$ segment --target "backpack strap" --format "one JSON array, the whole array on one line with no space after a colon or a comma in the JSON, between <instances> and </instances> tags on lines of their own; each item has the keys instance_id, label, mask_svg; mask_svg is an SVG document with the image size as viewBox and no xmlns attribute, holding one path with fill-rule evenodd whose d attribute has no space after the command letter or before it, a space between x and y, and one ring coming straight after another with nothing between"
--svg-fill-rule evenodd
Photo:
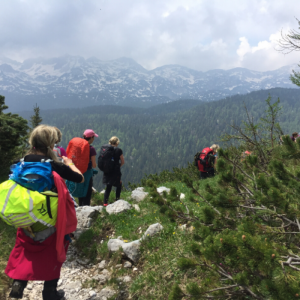
<instances>
[{"instance_id":1,"label":"backpack strap","mask_svg":"<svg viewBox=\"0 0 300 300\"><path fill-rule=\"evenodd\" d=\"M47 211L50 218L53 219L52 212L51 211L50 196L51 195L46 195L46 199Z\"/></svg>"}]
</instances>

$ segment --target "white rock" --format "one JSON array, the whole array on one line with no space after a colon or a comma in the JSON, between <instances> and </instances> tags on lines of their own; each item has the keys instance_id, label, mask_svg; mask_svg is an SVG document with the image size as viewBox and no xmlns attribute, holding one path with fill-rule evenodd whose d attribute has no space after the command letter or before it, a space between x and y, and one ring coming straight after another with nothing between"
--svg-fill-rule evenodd
<instances>
[{"instance_id":1,"label":"white rock","mask_svg":"<svg viewBox=\"0 0 300 300\"><path fill-rule=\"evenodd\" d=\"M151 237L163 230L163 226L159 223L154 224L150 225L146 231L141 239L144 239L148 237L148 236Z\"/></svg>"},{"instance_id":2,"label":"white rock","mask_svg":"<svg viewBox=\"0 0 300 300\"><path fill-rule=\"evenodd\" d=\"M139 202L143 201L148 194L149 193L145 192L139 188L138 188L134 190L133 190L131 194L131 198L137 201L138 202Z\"/></svg>"},{"instance_id":3,"label":"white rock","mask_svg":"<svg viewBox=\"0 0 300 300\"><path fill-rule=\"evenodd\" d=\"M93 187L92 186L92 191L93 193L97 193L97 190Z\"/></svg>"},{"instance_id":4,"label":"white rock","mask_svg":"<svg viewBox=\"0 0 300 300\"><path fill-rule=\"evenodd\" d=\"M140 207L136 204L133 205L133 206L136 211L140 212Z\"/></svg>"},{"instance_id":5,"label":"white rock","mask_svg":"<svg viewBox=\"0 0 300 300\"><path fill-rule=\"evenodd\" d=\"M103 260L99 263L98 268L102 270L104 269L106 265L106 261L104 260Z\"/></svg>"},{"instance_id":6,"label":"white rock","mask_svg":"<svg viewBox=\"0 0 300 300\"><path fill-rule=\"evenodd\" d=\"M144 187L139 187L134 190L145 192L144 191Z\"/></svg>"},{"instance_id":7,"label":"white rock","mask_svg":"<svg viewBox=\"0 0 300 300\"><path fill-rule=\"evenodd\" d=\"M185 198L185 194L181 193L180 196L180 200L186 199Z\"/></svg>"},{"instance_id":8,"label":"white rock","mask_svg":"<svg viewBox=\"0 0 300 300\"><path fill-rule=\"evenodd\" d=\"M132 280L130 276L124 276L122 281L126 283L131 281Z\"/></svg>"},{"instance_id":9,"label":"white rock","mask_svg":"<svg viewBox=\"0 0 300 300\"><path fill-rule=\"evenodd\" d=\"M178 227L178 228L183 231L187 229L187 224L185 224Z\"/></svg>"},{"instance_id":10,"label":"white rock","mask_svg":"<svg viewBox=\"0 0 300 300\"><path fill-rule=\"evenodd\" d=\"M124 254L130 259L134 262L136 262L139 260L140 254L139 250L140 246L140 242L141 241L137 240L129 243L124 243L122 246Z\"/></svg>"},{"instance_id":11,"label":"white rock","mask_svg":"<svg viewBox=\"0 0 300 300\"><path fill-rule=\"evenodd\" d=\"M97 280L97 282L98 280L100 284L104 284L105 283L109 280L110 276L108 275L103 274L99 274L94 276L93 275L93 279Z\"/></svg>"},{"instance_id":12,"label":"white rock","mask_svg":"<svg viewBox=\"0 0 300 300\"><path fill-rule=\"evenodd\" d=\"M101 194L105 194L105 190L103 190L99 193Z\"/></svg>"},{"instance_id":13,"label":"white rock","mask_svg":"<svg viewBox=\"0 0 300 300\"><path fill-rule=\"evenodd\" d=\"M127 261L124 263L124 268L131 268L132 266L131 262Z\"/></svg>"},{"instance_id":14,"label":"white rock","mask_svg":"<svg viewBox=\"0 0 300 300\"><path fill-rule=\"evenodd\" d=\"M122 268L122 264L117 264L115 267L115 269L121 269Z\"/></svg>"},{"instance_id":15,"label":"white rock","mask_svg":"<svg viewBox=\"0 0 300 300\"><path fill-rule=\"evenodd\" d=\"M169 193L170 193L170 188L163 187L159 187L158 189L157 187L157 191L161 196L165 190L166 192Z\"/></svg>"},{"instance_id":16,"label":"white rock","mask_svg":"<svg viewBox=\"0 0 300 300\"><path fill-rule=\"evenodd\" d=\"M119 200L113 203L114 204L109 204L106 208L107 213L110 214L116 214L121 213L123 212L131 209L131 204L124 200Z\"/></svg>"},{"instance_id":17,"label":"white rock","mask_svg":"<svg viewBox=\"0 0 300 300\"><path fill-rule=\"evenodd\" d=\"M95 297L97 295L95 291L90 291L89 294L90 297Z\"/></svg>"},{"instance_id":18,"label":"white rock","mask_svg":"<svg viewBox=\"0 0 300 300\"><path fill-rule=\"evenodd\" d=\"M108 250L112 252L116 252L117 251L121 248L123 248L124 242L118 239L110 239L108 242Z\"/></svg>"},{"instance_id":19,"label":"white rock","mask_svg":"<svg viewBox=\"0 0 300 300\"><path fill-rule=\"evenodd\" d=\"M80 217L85 218L91 218L95 216L97 214L98 210L96 207L86 206L82 206L84 207L79 207L76 211L76 213L80 215Z\"/></svg>"},{"instance_id":20,"label":"white rock","mask_svg":"<svg viewBox=\"0 0 300 300\"><path fill-rule=\"evenodd\" d=\"M134 272L138 271L138 268L134 267L136 268L133 268L133 271L136 271Z\"/></svg>"},{"instance_id":21,"label":"white rock","mask_svg":"<svg viewBox=\"0 0 300 300\"><path fill-rule=\"evenodd\" d=\"M116 291L115 291L112 289L108 287L107 287L103 289L102 289L98 295L98 296L100 299L101 300L105 300L102 298L106 298L108 299L114 296L115 294L116 296Z\"/></svg>"}]
</instances>

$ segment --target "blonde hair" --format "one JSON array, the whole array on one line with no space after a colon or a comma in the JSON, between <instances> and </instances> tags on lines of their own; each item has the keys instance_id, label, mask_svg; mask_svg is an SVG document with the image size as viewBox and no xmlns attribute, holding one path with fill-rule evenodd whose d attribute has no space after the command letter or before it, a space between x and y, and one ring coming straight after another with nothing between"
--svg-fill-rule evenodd
<instances>
[{"instance_id":1,"label":"blonde hair","mask_svg":"<svg viewBox=\"0 0 300 300\"><path fill-rule=\"evenodd\" d=\"M120 142L119 138L115 136L114 136L110 138L109 143L109 144L114 145L118 145Z\"/></svg>"},{"instance_id":2,"label":"blonde hair","mask_svg":"<svg viewBox=\"0 0 300 300\"><path fill-rule=\"evenodd\" d=\"M61 142L62 134L60 130L56 127L52 127L56 130L57 134L57 139L56 144L57 144Z\"/></svg>"},{"instance_id":3,"label":"blonde hair","mask_svg":"<svg viewBox=\"0 0 300 300\"><path fill-rule=\"evenodd\" d=\"M213 144L210 148L216 153L219 151L217 150L221 147L217 144Z\"/></svg>"},{"instance_id":4,"label":"blonde hair","mask_svg":"<svg viewBox=\"0 0 300 300\"><path fill-rule=\"evenodd\" d=\"M27 154L37 154L37 152L41 152L42 153L47 157L56 162L60 162L55 154L51 149L54 145L58 139L57 131L54 127L46 125L38 125L31 133L29 139L30 148Z\"/></svg>"}]
</instances>

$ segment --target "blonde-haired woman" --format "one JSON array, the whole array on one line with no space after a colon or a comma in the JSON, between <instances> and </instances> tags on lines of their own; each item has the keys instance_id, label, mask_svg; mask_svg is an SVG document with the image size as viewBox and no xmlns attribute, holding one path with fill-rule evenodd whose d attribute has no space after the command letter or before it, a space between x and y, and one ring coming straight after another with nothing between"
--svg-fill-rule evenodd
<instances>
[{"instance_id":1,"label":"blonde-haired woman","mask_svg":"<svg viewBox=\"0 0 300 300\"><path fill-rule=\"evenodd\" d=\"M122 187L122 183L121 178L122 174L120 169L125 163L123 152L118 146L120 142L119 138L115 136L114 136L109 139L109 144L115 148L113 158L115 163L115 167L113 172L108 174L109 173L104 173L103 176L103 182L106 186L104 197L104 206L108 206L108 200L113 186L117 187L116 188L116 200L120 199L120 196Z\"/></svg>"},{"instance_id":2,"label":"blonde-haired woman","mask_svg":"<svg viewBox=\"0 0 300 300\"><path fill-rule=\"evenodd\" d=\"M60 300L65 296L57 291L57 283L59 279L61 267L68 247L69 242L64 239L64 235L72 232L65 233L66 225L61 232L58 224L64 224L65 221L58 218L56 224L54 232L49 233L46 239L41 240L36 240L34 236L30 236L26 230L19 228L17 232L16 244L11 253L5 272L10 278L14 279L11 292L9 297L20 299L23 297L23 291L27 284L27 280L39 280L44 281L43 300ZM79 183L84 181L84 178L80 171L76 168L71 159L63 156L63 163L59 162L57 157L52 150L56 141L58 140L57 132L54 127L44 125L40 125L33 130L29 138L30 150L24 158L24 162L42 162L50 159L52 168L55 185L52 186L51 190L58 189L58 209L63 208L71 221L69 228L76 229L76 213L63 179L62 178ZM59 252L59 245L61 245L62 252ZM60 235L63 238L59 239Z\"/></svg>"}]
</instances>

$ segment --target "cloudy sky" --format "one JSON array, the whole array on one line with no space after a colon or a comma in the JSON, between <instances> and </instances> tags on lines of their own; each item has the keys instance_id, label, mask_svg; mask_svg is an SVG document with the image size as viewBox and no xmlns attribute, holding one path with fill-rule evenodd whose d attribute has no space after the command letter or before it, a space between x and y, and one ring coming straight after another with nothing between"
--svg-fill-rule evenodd
<instances>
[{"instance_id":1,"label":"cloudy sky","mask_svg":"<svg viewBox=\"0 0 300 300\"><path fill-rule=\"evenodd\" d=\"M168 64L178 64L202 71L219 68L226 69L237 67L244 67L254 70L264 71L276 69L285 65L294 64L300 62L300 52L284 55L275 50L282 29L285 33L292 28L297 29L296 17L300 18L300 0L294 0L104 0L1 0L0 9L0 57L7 57L20 61L28 58L41 57L47 58L61 56L66 54L82 56L86 58L94 56L102 60L109 60L121 57L130 57L146 68L151 69Z\"/></svg>"}]
</instances>

